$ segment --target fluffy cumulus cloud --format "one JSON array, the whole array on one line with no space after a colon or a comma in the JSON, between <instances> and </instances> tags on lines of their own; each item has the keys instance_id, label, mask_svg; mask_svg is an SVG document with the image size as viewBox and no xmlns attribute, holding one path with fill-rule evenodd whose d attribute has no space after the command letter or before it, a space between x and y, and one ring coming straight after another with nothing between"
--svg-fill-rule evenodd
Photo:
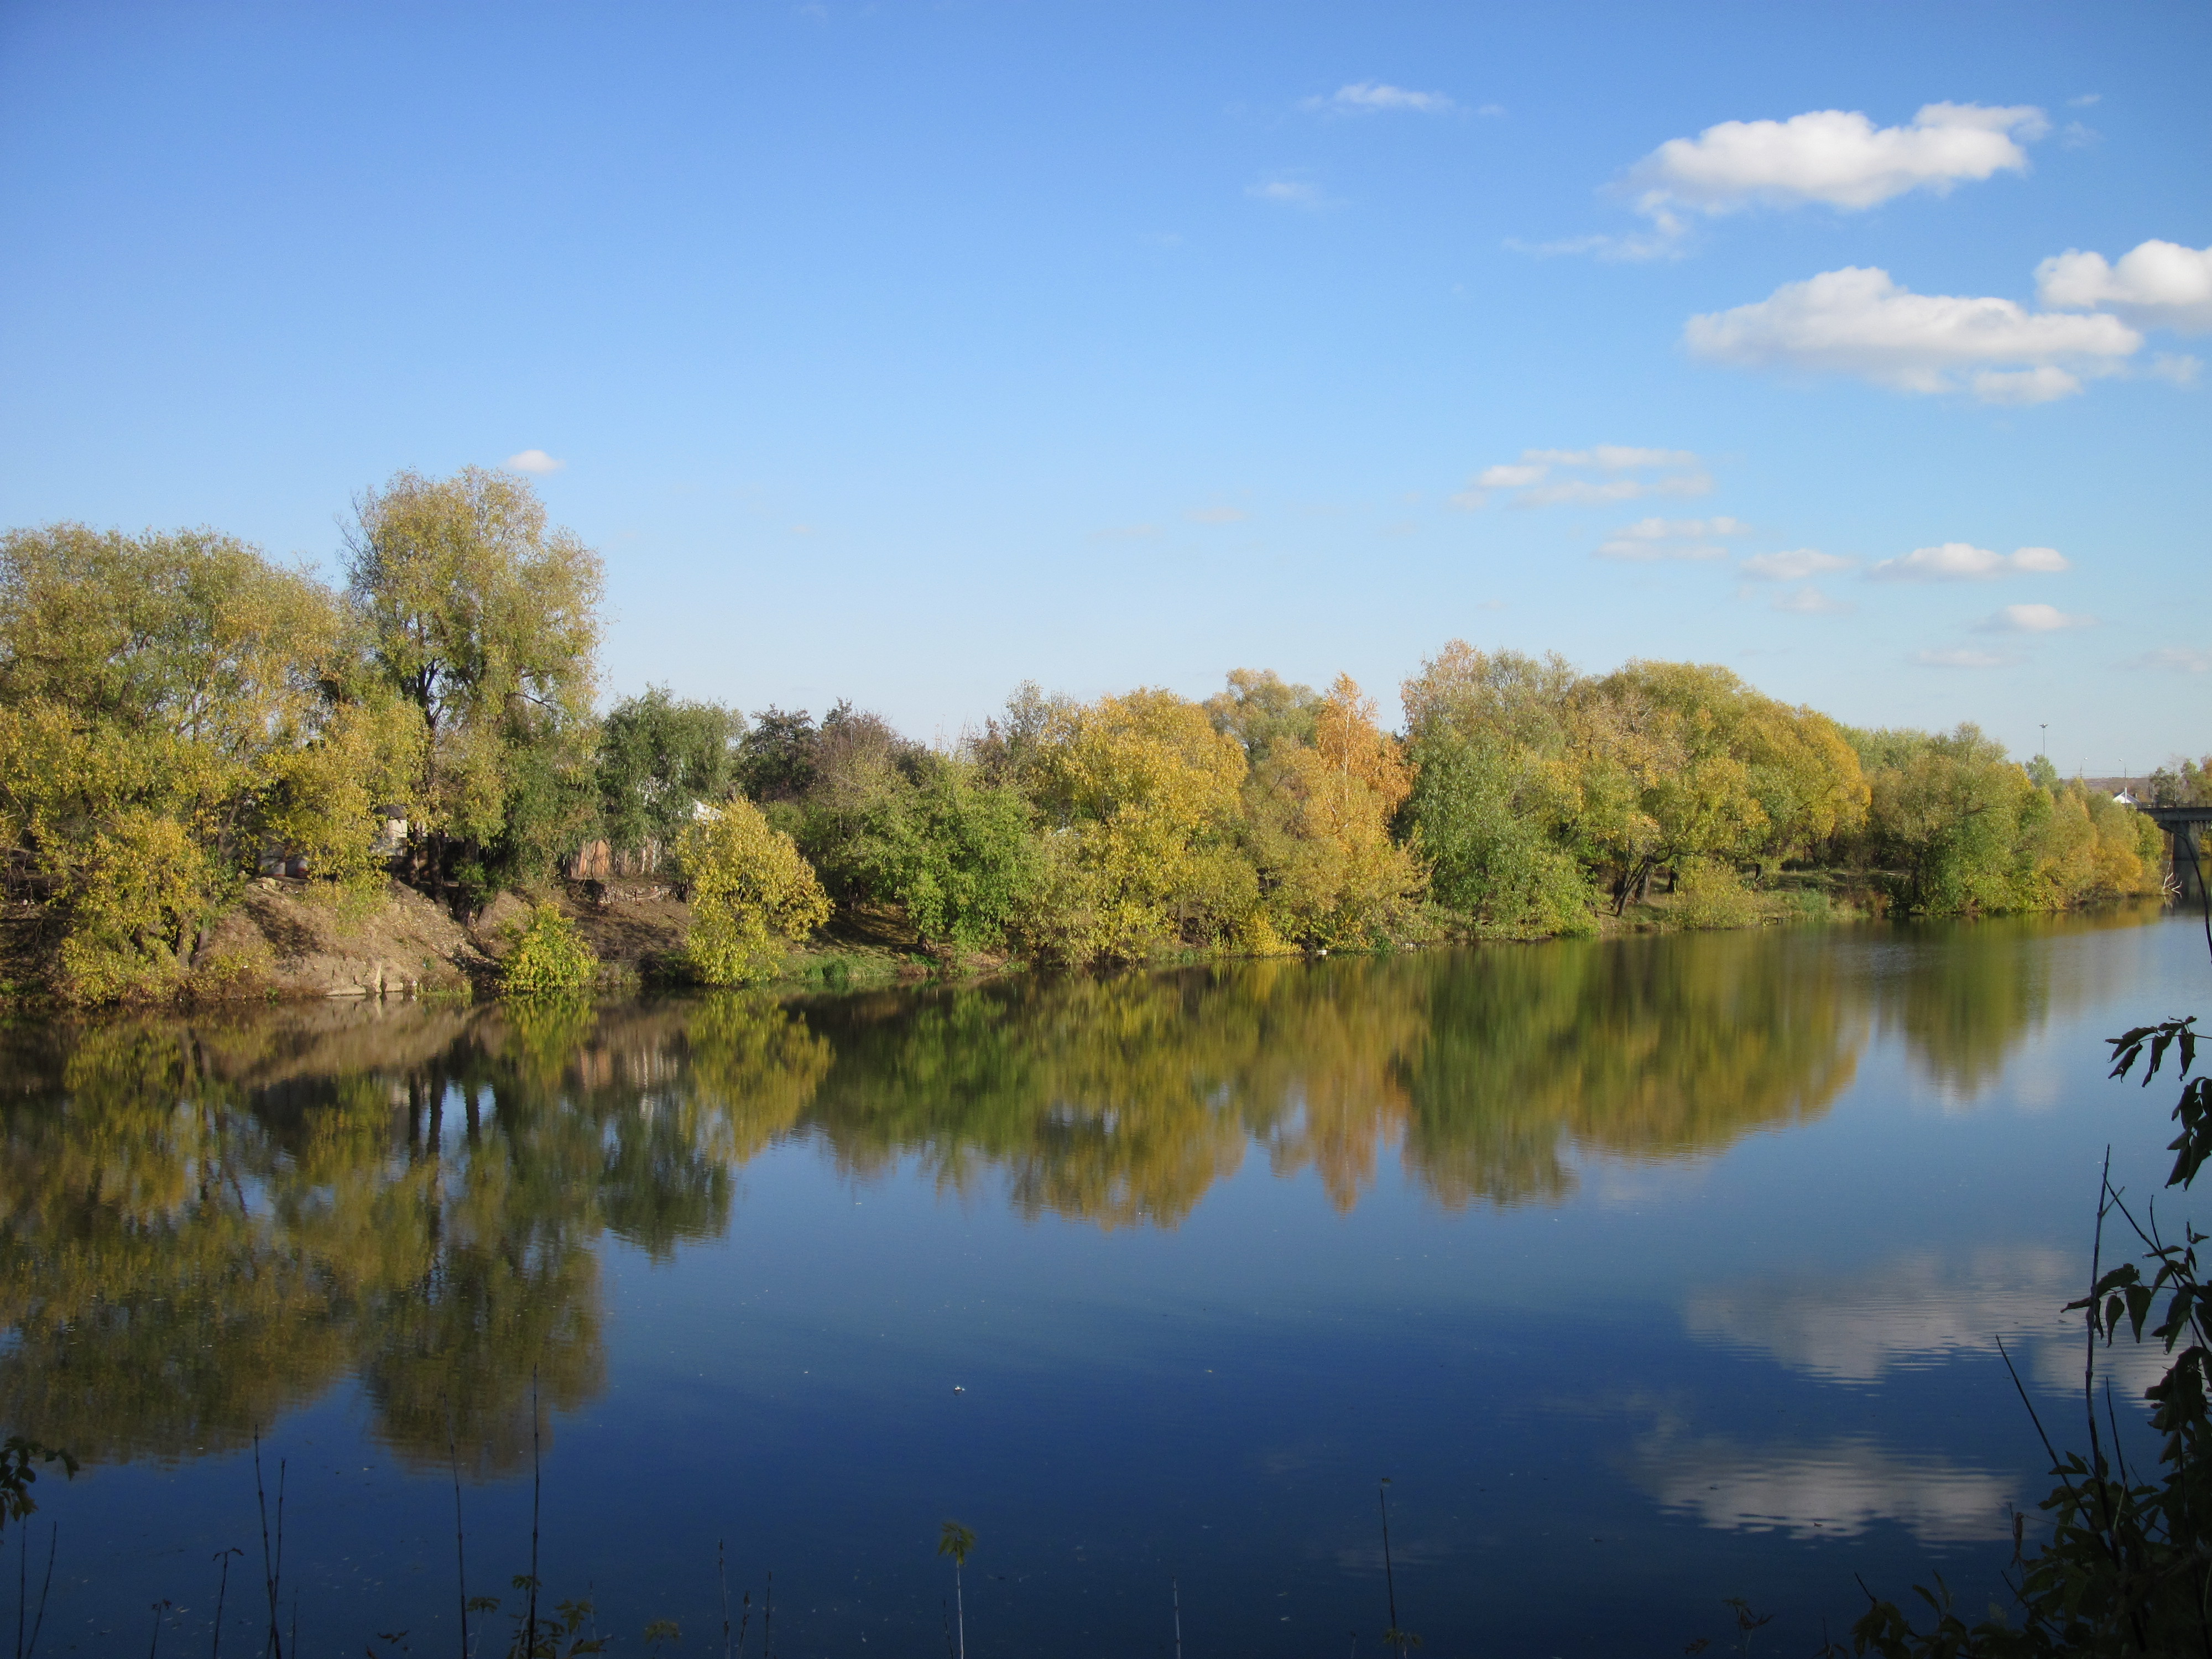
<instances>
[{"instance_id":1,"label":"fluffy cumulus cloud","mask_svg":"<svg viewBox=\"0 0 2212 1659\"><path fill-rule=\"evenodd\" d=\"M1813 111L1784 120L1729 121L1707 128L1695 138L1670 139L1630 170L1626 180L1640 210L1656 219L1685 209L1714 216L1755 204L1822 204L1844 210L1866 210L1917 188L1943 193L1960 182L1984 180L2001 171L2025 171L2028 158L2021 144L2043 136L2049 125L2042 110L2030 106L1996 107L1938 102L1923 106L1908 125L1877 128L1863 112Z\"/></svg>"},{"instance_id":2,"label":"fluffy cumulus cloud","mask_svg":"<svg viewBox=\"0 0 2212 1659\"><path fill-rule=\"evenodd\" d=\"M1833 574L1855 568L1858 561L1849 556L1832 555L1809 548L1758 554L1744 560L1739 568L1743 574L1758 580L1795 581L1825 574Z\"/></svg>"},{"instance_id":3,"label":"fluffy cumulus cloud","mask_svg":"<svg viewBox=\"0 0 2212 1659\"><path fill-rule=\"evenodd\" d=\"M1386 83L1362 82L1345 85L1328 96L1308 98L1302 106L1308 110L1334 113L1361 114L1383 112L1448 113L1457 107L1453 99L1442 93L1416 91Z\"/></svg>"},{"instance_id":4,"label":"fluffy cumulus cloud","mask_svg":"<svg viewBox=\"0 0 2212 1659\"><path fill-rule=\"evenodd\" d=\"M1483 506L1493 491L1512 491L1511 504L1518 507L1616 503L1651 496L1676 497L1705 495L1712 486L1697 456L1691 452L1601 444L1584 450L1533 449L1524 451L1516 461L1492 465L1475 474L1464 491L1449 498L1455 505L1469 508Z\"/></svg>"},{"instance_id":5,"label":"fluffy cumulus cloud","mask_svg":"<svg viewBox=\"0 0 2212 1659\"><path fill-rule=\"evenodd\" d=\"M2038 546L2020 548L2008 556L1964 543L1954 542L1915 550L1905 555L1877 562L1867 574L1874 580L1923 581L1987 580L2020 574L2058 574L2070 569L2070 562L2054 549Z\"/></svg>"},{"instance_id":6,"label":"fluffy cumulus cloud","mask_svg":"<svg viewBox=\"0 0 2212 1659\"><path fill-rule=\"evenodd\" d=\"M1596 549L1596 556L1632 561L1683 560L1703 561L1726 558L1729 550L1716 538L1747 534L1750 526L1731 518L1671 520L1656 516L1644 518L1616 532Z\"/></svg>"},{"instance_id":7,"label":"fluffy cumulus cloud","mask_svg":"<svg viewBox=\"0 0 2212 1659\"><path fill-rule=\"evenodd\" d=\"M2152 240L2142 243L2111 264L2100 253L2071 249L2043 261L2035 271L2040 303L2046 307L2064 310L2107 311L2139 327L2164 327L2191 333L2212 332L2212 246L2197 250L2166 240Z\"/></svg>"},{"instance_id":8,"label":"fluffy cumulus cloud","mask_svg":"<svg viewBox=\"0 0 2212 1659\"><path fill-rule=\"evenodd\" d=\"M2116 316L2032 311L2007 298L1919 295L1903 288L1878 268L1849 267L1782 286L1765 301L1692 318L1685 326L1684 343L1698 358L1738 367L1850 374L1911 393L1936 393L1966 389L1987 403L2039 404L2078 392L2082 376L2117 373L2142 344L2142 336Z\"/></svg>"},{"instance_id":9,"label":"fluffy cumulus cloud","mask_svg":"<svg viewBox=\"0 0 2212 1659\"><path fill-rule=\"evenodd\" d=\"M1978 631L1995 633L2020 633L2039 634L2094 626L2097 618L2085 615L2066 613L2046 603L2023 603L2004 606L1977 625Z\"/></svg>"},{"instance_id":10,"label":"fluffy cumulus cloud","mask_svg":"<svg viewBox=\"0 0 2212 1659\"><path fill-rule=\"evenodd\" d=\"M504 463L508 469L541 476L552 474L563 469L568 462L552 457L543 449L531 448L511 456Z\"/></svg>"}]
</instances>

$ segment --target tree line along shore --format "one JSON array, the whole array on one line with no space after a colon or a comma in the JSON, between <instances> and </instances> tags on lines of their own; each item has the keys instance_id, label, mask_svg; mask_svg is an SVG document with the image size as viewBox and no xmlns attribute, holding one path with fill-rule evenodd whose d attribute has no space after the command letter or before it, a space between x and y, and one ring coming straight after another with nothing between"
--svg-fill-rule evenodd
<instances>
[{"instance_id":1,"label":"tree line along shore","mask_svg":"<svg viewBox=\"0 0 2212 1659\"><path fill-rule=\"evenodd\" d=\"M597 710L602 562L512 473L471 469L442 479L404 471L355 502L340 588L210 530L130 536L62 523L0 534L0 836L5 836L9 991L90 1005L266 989L223 920L274 873L340 932L403 899L466 920L501 915L496 975L511 990L568 989L599 971L570 897L581 879L648 876L682 901L682 921L659 970L710 985L775 980L799 945L825 927L899 942L918 958L1091 966L1214 951L1253 955L1594 933L1640 915L1709 927L1825 912L1838 892L1869 911L1937 915L2059 909L2160 889L2165 857L2152 822L2039 760L2021 767L1981 732L1862 731L1763 696L1725 667L1644 660L1590 676L1559 659L1448 643L1404 683L1399 732L1347 676L1322 690L1243 669L1204 702L1151 687L1082 702L1028 685L951 748L921 745L864 710L739 712L653 689ZM2211 758L2153 778L2160 799L2212 799Z\"/></svg>"}]
</instances>

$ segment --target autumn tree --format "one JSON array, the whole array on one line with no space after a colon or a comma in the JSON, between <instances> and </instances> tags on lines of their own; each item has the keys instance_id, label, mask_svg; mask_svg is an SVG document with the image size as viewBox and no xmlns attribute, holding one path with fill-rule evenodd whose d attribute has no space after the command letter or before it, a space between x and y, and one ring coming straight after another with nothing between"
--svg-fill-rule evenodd
<instances>
[{"instance_id":1,"label":"autumn tree","mask_svg":"<svg viewBox=\"0 0 2212 1659\"><path fill-rule=\"evenodd\" d=\"M529 482L511 473L469 468L442 480L405 471L360 498L348 539L349 589L367 630L374 672L417 712L416 757L406 802L419 879L472 904L501 884L540 875L582 841L593 811L592 708L602 571L599 557L568 531L551 528Z\"/></svg>"},{"instance_id":2,"label":"autumn tree","mask_svg":"<svg viewBox=\"0 0 2212 1659\"><path fill-rule=\"evenodd\" d=\"M1203 706L1217 729L1237 738L1246 752L1249 763L1256 769L1275 756L1314 744L1323 698L1310 686L1285 682L1274 672L1239 668L1228 672L1226 689L1208 699Z\"/></svg>"},{"instance_id":3,"label":"autumn tree","mask_svg":"<svg viewBox=\"0 0 2212 1659\"><path fill-rule=\"evenodd\" d=\"M1609 809L1602 821L1616 866L1615 912L1661 867L1688 859L1727 862L1742 857L1762 844L1771 825L1752 786L1751 767L1737 752L1741 729L1758 697L1729 669L1696 665L1633 660L1613 674L1586 684L1582 705L1588 746L1585 767Z\"/></svg>"},{"instance_id":4,"label":"autumn tree","mask_svg":"<svg viewBox=\"0 0 2212 1659\"><path fill-rule=\"evenodd\" d=\"M1894 872L1893 896L1901 908L1936 915L2012 908L2014 848L2026 795L2034 791L2022 769L2006 760L2003 747L1969 723L1946 735L1881 733L1872 745L1884 763L1875 772L1869 828L1877 859Z\"/></svg>"},{"instance_id":5,"label":"autumn tree","mask_svg":"<svg viewBox=\"0 0 2212 1659\"><path fill-rule=\"evenodd\" d=\"M790 836L775 830L754 804L740 799L729 801L688 827L679 844L679 857L690 888L693 914L685 948L694 974L706 984L726 985L755 982L772 977L789 949L828 921L831 905L819 882Z\"/></svg>"},{"instance_id":6,"label":"autumn tree","mask_svg":"<svg viewBox=\"0 0 2212 1659\"><path fill-rule=\"evenodd\" d=\"M0 536L0 813L15 875L45 900L64 931L60 972L70 994L93 1001L171 987L189 964L201 923L222 906L268 848L303 855L325 878L358 883L371 878L372 809L392 756L392 726L350 673L348 620L332 596L309 575L275 567L254 548L207 531L127 536L66 524Z\"/></svg>"},{"instance_id":7,"label":"autumn tree","mask_svg":"<svg viewBox=\"0 0 2212 1659\"><path fill-rule=\"evenodd\" d=\"M1215 944L1237 936L1258 907L1257 875L1235 848L1234 834L1247 758L1237 739L1217 731L1204 708L1164 690L1142 689L1086 705L1055 710L1041 738L1037 767L1039 798L1053 829L1047 898L1027 927L1030 943L1046 954L1066 961L1139 960L1172 943Z\"/></svg>"},{"instance_id":8,"label":"autumn tree","mask_svg":"<svg viewBox=\"0 0 2212 1659\"><path fill-rule=\"evenodd\" d=\"M1793 856L1809 857L1817 849L1856 834L1865 823L1871 793L1856 754L1838 724L1808 707L1792 708L1755 696L1735 734L1735 747L1748 768L1748 787L1766 823L1765 835L1754 854L1778 861Z\"/></svg>"},{"instance_id":9,"label":"autumn tree","mask_svg":"<svg viewBox=\"0 0 2212 1659\"><path fill-rule=\"evenodd\" d=\"M1393 840L1390 824L1413 787L1412 771L1398 742L1376 726L1375 704L1347 675L1340 675L1314 712L1314 742L1290 746L1283 757L1283 785L1291 807L1288 836L1267 896L1267 915L1276 933L1294 943L1329 948L1387 939L1410 915L1425 882L1419 854Z\"/></svg>"}]
</instances>

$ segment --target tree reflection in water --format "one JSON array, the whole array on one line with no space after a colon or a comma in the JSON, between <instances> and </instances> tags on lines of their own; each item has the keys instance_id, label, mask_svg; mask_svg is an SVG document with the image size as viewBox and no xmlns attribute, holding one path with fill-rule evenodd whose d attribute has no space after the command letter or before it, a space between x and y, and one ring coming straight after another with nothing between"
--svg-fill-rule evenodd
<instances>
[{"instance_id":1,"label":"tree reflection in water","mask_svg":"<svg viewBox=\"0 0 2212 1659\"><path fill-rule=\"evenodd\" d=\"M1352 1209L1395 1149L1410 1181L1446 1207L1558 1201L1572 1189L1577 1152L1634 1159L1680 1158L1823 1111L1849 1083L1873 1020L1896 1020L1929 1072L1966 1091L1985 1083L2010 1047L2081 988L2028 964L2046 959L1996 931L1916 951L1910 938L1848 950L1825 933L1719 934L1059 979L781 1004L748 996L471 1009L401 1005L271 1010L13 1031L0 1054L11 1085L0 1115L0 1417L90 1462L219 1452L348 1376L360 1377L380 1435L408 1462L443 1466L451 1437L479 1478L527 1462L531 1377L556 1411L589 1401L605 1376L597 1243L608 1233L658 1259L727 1231L736 1172L779 1139L809 1139L853 1178L880 1177L908 1163L945 1190L1103 1228L1176 1226L1256 1147L1278 1176L1311 1171L1331 1206Z\"/></svg>"}]
</instances>

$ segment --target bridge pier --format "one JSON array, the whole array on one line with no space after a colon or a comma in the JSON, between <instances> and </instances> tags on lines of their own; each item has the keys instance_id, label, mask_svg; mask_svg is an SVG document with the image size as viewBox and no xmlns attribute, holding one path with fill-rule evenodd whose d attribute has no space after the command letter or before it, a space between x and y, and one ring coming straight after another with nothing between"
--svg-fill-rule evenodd
<instances>
[{"instance_id":1,"label":"bridge pier","mask_svg":"<svg viewBox=\"0 0 2212 1659\"><path fill-rule=\"evenodd\" d=\"M2212 876L2212 806L2170 807L2151 806L2141 809L2164 830L2167 841L2169 870L2183 901L2194 904L2203 902L2205 878Z\"/></svg>"},{"instance_id":2,"label":"bridge pier","mask_svg":"<svg viewBox=\"0 0 2212 1659\"><path fill-rule=\"evenodd\" d=\"M2179 887L2181 899L2191 903L2201 903L2204 896L2203 883L2204 849L2198 835L2199 825L2183 822L2173 826L2169 833L2169 865Z\"/></svg>"}]
</instances>

